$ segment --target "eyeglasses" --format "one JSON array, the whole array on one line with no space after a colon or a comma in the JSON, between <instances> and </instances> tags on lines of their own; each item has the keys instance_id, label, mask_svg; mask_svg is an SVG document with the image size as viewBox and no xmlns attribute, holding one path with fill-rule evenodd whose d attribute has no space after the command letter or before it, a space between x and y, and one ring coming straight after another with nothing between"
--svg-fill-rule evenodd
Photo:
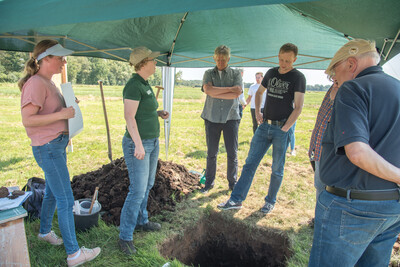
<instances>
[{"instance_id":1,"label":"eyeglasses","mask_svg":"<svg viewBox=\"0 0 400 267\"><path fill-rule=\"evenodd\" d=\"M336 67L337 67L346 60L342 60L338 62L334 64L334 65L331 69L331 73L332 74L328 75L328 80L331 80L329 81L334 82L334 78L332 78L336 76Z\"/></svg>"}]
</instances>

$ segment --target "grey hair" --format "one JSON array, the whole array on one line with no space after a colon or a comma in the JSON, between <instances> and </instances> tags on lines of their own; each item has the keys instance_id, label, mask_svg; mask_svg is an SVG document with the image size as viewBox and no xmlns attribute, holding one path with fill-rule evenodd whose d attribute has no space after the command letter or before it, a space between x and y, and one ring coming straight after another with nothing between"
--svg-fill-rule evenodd
<instances>
[{"instance_id":1,"label":"grey hair","mask_svg":"<svg viewBox=\"0 0 400 267\"><path fill-rule=\"evenodd\" d=\"M230 58L230 49L229 47L224 45L221 45L217 47L214 52L214 55L222 55Z\"/></svg>"},{"instance_id":2,"label":"grey hair","mask_svg":"<svg viewBox=\"0 0 400 267\"><path fill-rule=\"evenodd\" d=\"M375 63L375 65L378 65L381 59L379 54L377 53L379 52L371 51L372 52L367 52L362 54L356 57L360 59L369 57L370 58L374 59Z\"/></svg>"}]
</instances>

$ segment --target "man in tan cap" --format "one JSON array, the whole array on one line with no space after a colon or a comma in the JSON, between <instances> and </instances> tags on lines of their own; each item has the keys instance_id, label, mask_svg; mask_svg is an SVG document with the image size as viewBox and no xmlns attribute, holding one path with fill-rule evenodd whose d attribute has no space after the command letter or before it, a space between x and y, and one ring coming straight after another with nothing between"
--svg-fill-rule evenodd
<instances>
[{"instance_id":1,"label":"man in tan cap","mask_svg":"<svg viewBox=\"0 0 400 267\"><path fill-rule=\"evenodd\" d=\"M323 148L320 163L321 181L328 187L319 195L316 208L313 245L308 266L388 266L393 245L400 230L400 192L398 184L400 183L400 82L384 73L378 64L380 59L373 42L357 39L346 43L335 55L326 71L340 86L336 96L331 119L322 141Z\"/></svg>"}]
</instances>

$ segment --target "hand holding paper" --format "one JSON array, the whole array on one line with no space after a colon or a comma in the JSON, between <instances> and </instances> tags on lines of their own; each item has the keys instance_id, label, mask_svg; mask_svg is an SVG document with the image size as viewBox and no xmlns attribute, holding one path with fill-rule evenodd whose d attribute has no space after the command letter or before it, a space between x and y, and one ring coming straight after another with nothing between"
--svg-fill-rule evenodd
<instances>
[{"instance_id":1,"label":"hand holding paper","mask_svg":"<svg viewBox=\"0 0 400 267\"><path fill-rule=\"evenodd\" d=\"M71 83L66 83L61 85L62 92L67 106L67 108L63 109L63 111L65 110L68 119L69 137L70 139L77 135L78 134L83 130L83 120L81 111L76 100Z\"/></svg>"}]
</instances>

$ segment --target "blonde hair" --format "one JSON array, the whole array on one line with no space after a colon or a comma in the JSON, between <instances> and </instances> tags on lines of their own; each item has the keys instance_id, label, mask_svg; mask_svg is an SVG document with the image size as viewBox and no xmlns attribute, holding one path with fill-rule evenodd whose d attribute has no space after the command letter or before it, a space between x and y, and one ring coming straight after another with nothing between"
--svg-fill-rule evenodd
<instances>
[{"instance_id":1,"label":"blonde hair","mask_svg":"<svg viewBox=\"0 0 400 267\"><path fill-rule=\"evenodd\" d=\"M18 81L18 86L21 91L23 89L22 88L29 78L36 74L39 71L41 60L37 61L37 57L42 53L46 51L49 48L59 43L55 40L51 40L47 39L49 40L43 40L36 44L32 53L32 57L26 62L25 67L25 76ZM53 57L51 56L49 55L49 57Z\"/></svg>"}]
</instances>

